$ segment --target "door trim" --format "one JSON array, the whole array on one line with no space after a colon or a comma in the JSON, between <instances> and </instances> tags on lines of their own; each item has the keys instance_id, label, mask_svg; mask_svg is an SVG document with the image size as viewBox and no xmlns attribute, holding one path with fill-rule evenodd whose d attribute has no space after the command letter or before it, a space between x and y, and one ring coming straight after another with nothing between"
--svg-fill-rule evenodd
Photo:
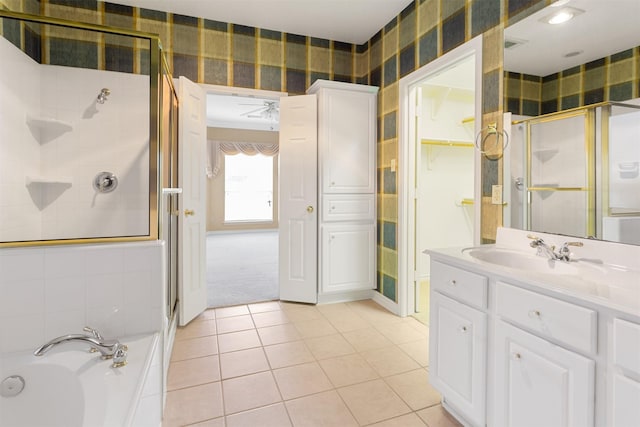
<instances>
[{"instance_id":1,"label":"door trim","mask_svg":"<svg viewBox=\"0 0 640 427\"><path fill-rule=\"evenodd\" d=\"M453 63L475 54L476 93L475 106L475 124L474 135L478 132L481 124L482 114L482 35L478 36L402 78L399 83L399 111L398 148L399 153L398 164L399 171L397 192L398 196L398 222L397 226L398 244L398 303L389 302L386 306L393 307L393 312L401 317L414 313L412 289L414 281L415 262L413 258L415 243L415 212L414 208L415 192L414 182L416 174L415 165L416 140L410 136L415 135L415 120L411 120L411 94L415 85L428 77L441 71ZM479 202L480 186L480 156L476 154L474 162L474 196ZM480 203L474 203L474 245L480 242Z\"/></svg>"}]
</instances>

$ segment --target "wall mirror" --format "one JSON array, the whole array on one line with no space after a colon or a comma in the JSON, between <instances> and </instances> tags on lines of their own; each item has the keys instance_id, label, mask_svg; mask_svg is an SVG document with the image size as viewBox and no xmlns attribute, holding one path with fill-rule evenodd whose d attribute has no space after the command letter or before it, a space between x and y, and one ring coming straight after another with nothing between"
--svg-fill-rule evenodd
<instances>
[{"instance_id":1,"label":"wall mirror","mask_svg":"<svg viewBox=\"0 0 640 427\"><path fill-rule=\"evenodd\" d=\"M67 26L58 21L2 12L0 19L0 55L4 65L0 73L0 246L15 246L39 244L72 243L104 239L135 240L157 238L156 164L157 110L157 55L158 43L152 39L87 25Z\"/></svg>"},{"instance_id":2,"label":"wall mirror","mask_svg":"<svg viewBox=\"0 0 640 427\"><path fill-rule=\"evenodd\" d=\"M640 2L633 0L560 0L507 27L504 32L504 94L505 128L510 124L511 145L505 153L504 166L505 226L529 230L595 238L640 245L640 26L636 25L640 12Z\"/></svg>"}]
</instances>

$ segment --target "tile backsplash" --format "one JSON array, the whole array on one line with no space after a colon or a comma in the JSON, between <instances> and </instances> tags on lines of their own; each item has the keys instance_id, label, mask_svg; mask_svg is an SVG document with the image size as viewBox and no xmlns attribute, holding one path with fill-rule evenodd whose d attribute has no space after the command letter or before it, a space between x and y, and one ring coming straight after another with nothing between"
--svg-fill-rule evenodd
<instances>
[{"instance_id":1,"label":"tile backsplash","mask_svg":"<svg viewBox=\"0 0 640 427\"><path fill-rule=\"evenodd\" d=\"M165 303L164 241L138 243L4 249L0 251L0 353L34 349L48 340L58 336L73 333L82 333L83 326L91 326L100 331L105 338L116 338L161 330Z\"/></svg>"}]
</instances>

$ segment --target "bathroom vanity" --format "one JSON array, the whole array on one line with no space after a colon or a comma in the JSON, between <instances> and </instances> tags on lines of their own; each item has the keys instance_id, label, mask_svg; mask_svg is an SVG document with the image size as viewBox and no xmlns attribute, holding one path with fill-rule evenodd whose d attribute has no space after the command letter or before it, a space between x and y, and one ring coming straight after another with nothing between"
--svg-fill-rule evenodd
<instances>
[{"instance_id":1,"label":"bathroom vanity","mask_svg":"<svg viewBox=\"0 0 640 427\"><path fill-rule=\"evenodd\" d=\"M640 247L503 228L499 230L496 244L464 249L427 250L431 261L430 359L430 382L442 394L443 406L464 424L474 426L613 426L628 427L640 425L640 272L637 268L640 260ZM583 247L572 247L571 261L550 260L537 254L530 246L530 233L557 247L568 241L582 243Z\"/></svg>"}]
</instances>

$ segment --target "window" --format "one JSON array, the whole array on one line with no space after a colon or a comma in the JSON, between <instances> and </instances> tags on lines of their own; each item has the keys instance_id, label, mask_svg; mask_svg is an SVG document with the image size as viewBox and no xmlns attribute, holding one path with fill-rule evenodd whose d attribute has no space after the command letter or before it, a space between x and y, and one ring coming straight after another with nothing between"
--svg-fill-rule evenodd
<instances>
[{"instance_id":1,"label":"window","mask_svg":"<svg viewBox=\"0 0 640 427\"><path fill-rule=\"evenodd\" d=\"M225 163L225 204L224 208L225 216L225 222L245 221L250 222L273 222L273 193L273 167L275 157L268 157L260 154L249 156L241 153L234 155L225 155L224 159Z\"/></svg>"}]
</instances>

